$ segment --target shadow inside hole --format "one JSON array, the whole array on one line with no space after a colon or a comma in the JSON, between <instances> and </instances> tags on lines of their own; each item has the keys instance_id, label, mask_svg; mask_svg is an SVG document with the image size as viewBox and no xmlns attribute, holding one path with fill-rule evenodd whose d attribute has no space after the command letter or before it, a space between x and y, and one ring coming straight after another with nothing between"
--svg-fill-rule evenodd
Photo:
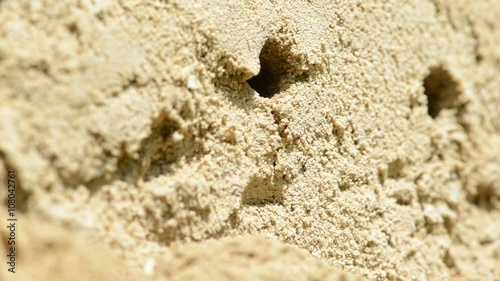
<instances>
[{"instance_id":1,"label":"shadow inside hole","mask_svg":"<svg viewBox=\"0 0 500 281\"><path fill-rule=\"evenodd\" d=\"M270 98L282 90L281 88L285 80L290 79L292 82L299 78L306 76L300 69L301 63L302 65L301 59L291 53L290 46L283 45L276 39L271 38L267 40L262 49L259 56L260 64L260 73L246 81L251 88L255 90L261 97Z\"/></svg>"},{"instance_id":2,"label":"shadow inside hole","mask_svg":"<svg viewBox=\"0 0 500 281\"><path fill-rule=\"evenodd\" d=\"M495 209L495 205L497 205L500 200L500 197L498 197L492 184L488 183L480 183L477 187L475 194L469 194L468 197L469 202L479 207L488 211L491 211Z\"/></svg>"},{"instance_id":3,"label":"shadow inside hole","mask_svg":"<svg viewBox=\"0 0 500 281\"><path fill-rule=\"evenodd\" d=\"M258 75L253 77L247 81L251 88L255 90L260 96L267 98L270 98L275 95L271 88L271 84L274 83L276 79L273 74L269 70L262 67Z\"/></svg>"},{"instance_id":4,"label":"shadow inside hole","mask_svg":"<svg viewBox=\"0 0 500 281\"><path fill-rule=\"evenodd\" d=\"M424 93L427 97L428 105L428 113L432 118L436 118L443 109L451 109L460 107L459 98L461 94L458 83L453 78L447 70L441 67L431 68L430 74L424 79Z\"/></svg>"}]
</instances>

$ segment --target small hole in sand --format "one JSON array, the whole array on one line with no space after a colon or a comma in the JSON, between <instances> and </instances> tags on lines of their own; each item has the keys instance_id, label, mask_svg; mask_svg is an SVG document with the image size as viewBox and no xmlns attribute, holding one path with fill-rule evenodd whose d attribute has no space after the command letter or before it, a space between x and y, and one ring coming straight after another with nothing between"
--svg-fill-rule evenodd
<instances>
[{"instance_id":1,"label":"small hole in sand","mask_svg":"<svg viewBox=\"0 0 500 281\"><path fill-rule=\"evenodd\" d=\"M260 64L260 73L246 81L251 88L255 90L261 97L270 98L280 91L286 81L293 82L297 78L303 74L300 70L301 60L292 54L290 50L290 46L282 45L279 40L272 38L267 40L262 49L259 56Z\"/></svg>"},{"instance_id":2,"label":"small hole in sand","mask_svg":"<svg viewBox=\"0 0 500 281\"><path fill-rule=\"evenodd\" d=\"M428 113L432 118L436 118L439 114L441 110L446 109L458 108L460 106L459 99L460 93L458 83L453 78L447 70L441 67L431 68L430 74L424 79L424 87L428 102Z\"/></svg>"},{"instance_id":3,"label":"small hole in sand","mask_svg":"<svg viewBox=\"0 0 500 281\"><path fill-rule=\"evenodd\" d=\"M468 198L471 203L479 207L488 211L494 210L500 199L496 193L494 188L492 184L486 183L480 183L477 187L475 194L469 194Z\"/></svg>"},{"instance_id":4,"label":"small hole in sand","mask_svg":"<svg viewBox=\"0 0 500 281\"><path fill-rule=\"evenodd\" d=\"M253 77L247 81L251 88L255 90L260 96L267 98L271 98L274 94L275 93L271 92L270 87L272 83L275 79L272 74L269 70L264 68L261 65L261 69L258 75Z\"/></svg>"},{"instance_id":5,"label":"small hole in sand","mask_svg":"<svg viewBox=\"0 0 500 281\"><path fill-rule=\"evenodd\" d=\"M271 183L271 178L260 178L255 176L250 179L248 184L245 188L242 194L242 203L246 205L253 205L276 204L282 204L284 199L283 191L281 186Z\"/></svg>"}]
</instances>

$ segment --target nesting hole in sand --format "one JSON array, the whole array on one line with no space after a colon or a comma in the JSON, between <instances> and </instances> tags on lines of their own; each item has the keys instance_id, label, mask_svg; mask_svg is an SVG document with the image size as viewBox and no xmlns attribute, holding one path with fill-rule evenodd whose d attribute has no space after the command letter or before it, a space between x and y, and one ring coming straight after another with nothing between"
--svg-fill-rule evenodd
<instances>
[{"instance_id":1,"label":"nesting hole in sand","mask_svg":"<svg viewBox=\"0 0 500 281\"><path fill-rule=\"evenodd\" d=\"M248 184L245 188L242 194L242 203L245 205L253 205L276 204L282 204L284 199L282 187L271 183L271 179L267 177L266 178L262 178L255 176L250 179Z\"/></svg>"},{"instance_id":2,"label":"nesting hole in sand","mask_svg":"<svg viewBox=\"0 0 500 281\"><path fill-rule=\"evenodd\" d=\"M303 73L300 72L301 59L291 53L291 47L280 43L277 39L268 39L262 49L259 56L260 64L260 73L246 81L251 88L255 90L261 97L270 98L282 90L281 88L286 79L292 81Z\"/></svg>"},{"instance_id":3,"label":"nesting hole in sand","mask_svg":"<svg viewBox=\"0 0 500 281\"><path fill-rule=\"evenodd\" d=\"M469 202L479 207L488 211L494 210L496 205L500 202L500 197L495 193L495 189L492 183L480 183L477 187L475 194L469 194L468 197Z\"/></svg>"},{"instance_id":4,"label":"nesting hole in sand","mask_svg":"<svg viewBox=\"0 0 500 281\"><path fill-rule=\"evenodd\" d=\"M447 70L441 67L435 67L430 69L430 73L424 80L424 92L427 97L428 103L428 113L432 118L436 118L443 109L447 109L458 108L460 105L459 98L461 94L458 83L450 74Z\"/></svg>"}]
</instances>

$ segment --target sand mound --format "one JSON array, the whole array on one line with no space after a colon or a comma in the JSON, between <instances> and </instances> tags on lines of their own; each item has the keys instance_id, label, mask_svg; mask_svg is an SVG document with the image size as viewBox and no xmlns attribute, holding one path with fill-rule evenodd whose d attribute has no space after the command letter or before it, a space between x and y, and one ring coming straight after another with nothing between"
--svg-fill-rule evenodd
<instances>
[{"instance_id":1,"label":"sand mound","mask_svg":"<svg viewBox=\"0 0 500 281\"><path fill-rule=\"evenodd\" d=\"M267 0L255 1L159 0L51 1L5 0L0 2L0 200L8 207L9 176L15 171L19 242L32 254L20 257L17 276L2 270L4 277L34 280L30 272L42 272L43 263L35 264L38 256L53 264L69 262L67 267L43 273L53 280L66 280L70 273L77 280L117 279L144 280L216 280L340 280L356 273L372 280L447 280L457 276L465 280L491 280L500 279L500 46L500 1L476 1L337 1L317 0L299 1ZM38 224L54 228L50 251L44 233L37 234ZM88 251L92 245L111 253L89 258ZM22 228L29 223L31 231L23 239ZM9 213L4 209L0 215L4 222Z\"/></svg>"}]
</instances>

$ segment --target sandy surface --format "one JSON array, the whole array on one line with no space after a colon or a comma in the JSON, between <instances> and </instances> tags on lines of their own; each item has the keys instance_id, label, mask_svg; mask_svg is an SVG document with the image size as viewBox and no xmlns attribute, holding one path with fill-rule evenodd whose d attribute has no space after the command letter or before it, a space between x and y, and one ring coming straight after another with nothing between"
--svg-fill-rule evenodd
<instances>
[{"instance_id":1,"label":"sandy surface","mask_svg":"<svg viewBox=\"0 0 500 281\"><path fill-rule=\"evenodd\" d=\"M0 199L6 203L8 171L16 171L19 256L18 274L10 274L2 264L0 280L69 280L116 280L364 280L500 280L500 0L423 1L239 0L220 1L196 0L2 0L0 4ZM8 214L5 203L0 215L3 225ZM0 232L5 239L9 234L3 226Z\"/></svg>"}]
</instances>

